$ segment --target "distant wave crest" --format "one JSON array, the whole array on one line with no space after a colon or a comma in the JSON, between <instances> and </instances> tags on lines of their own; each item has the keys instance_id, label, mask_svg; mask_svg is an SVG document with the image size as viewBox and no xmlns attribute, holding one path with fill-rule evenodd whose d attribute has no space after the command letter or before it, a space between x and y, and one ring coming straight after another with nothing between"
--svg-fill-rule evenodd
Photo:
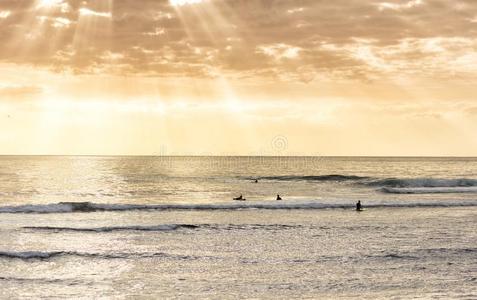
<instances>
[{"instance_id":1,"label":"distant wave crest","mask_svg":"<svg viewBox=\"0 0 477 300\"><path fill-rule=\"evenodd\" d=\"M161 252L145 253L90 253L86 252L66 251L0 251L0 259L10 259L33 260L45 260L54 258L59 257L85 257L89 258L110 259L118 259L141 258L157 257L177 259L186 260L191 260L198 259L198 257L182 255L174 255Z\"/></svg>"},{"instance_id":2,"label":"distant wave crest","mask_svg":"<svg viewBox=\"0 0 477 300\"><path fill-rule=\"evenodd\" d=\"M270 224L160 224L162 225L140 226L124 226L102 227L61 227L39 226L31 226L23 227L23 229L43 231L50 231L57 232L66 231L79 232L106 233L118 231L149 231L153 232L156 231L160 232L164 231L189 230L203 229L220 230L253 230L257 229L266 230L282 230L298 228L304 227L300 225Z\"/></svg>"},{"instance_id":3,"label":"distant wave crest","mask_svg":"<svg viewBox=\"0 0 477 300\"><path fill-rule=\"evenodd\" d=\"M376 187L380 187L381 192L395 194L430 194L453 193L477 193L477 180L465 178L457 179L446 179L424 178L412 178L406 179L388 178L386 179L382 179L374 180L364 183L366 185Z\"/></svg>"},{"instance_id":4,"label":"distant wave crest","mask_svg":"<svg viewBox=\"0 0 477 300\"><path fill-rule=\"evenodd\" d=\"M201 259L212 260L217 259L217 257L211 256L198 256L174 254L159 252L102 252L55 251L0 251L0 260L46 261L63 257L70 258L74 257L96 259L126 259L157 258L177 260L197 260ZM477 254L477 248L433 248L429 249L417 249L409 251L388 253L384 252L376 255L370 255L362 256L358 259L371 259L400 260L414 260L424 258L430 255L434 256L441 255L449 256L447 255L469 255L473 257ZM330 257L322 257L329 260L338 259L339 257L332 256ZM19 279L7 277L0 277L0 280L4 280ZM24 278L19 280L25 281Z\"/></svg>"},{"instance_id":5,"label":"distant wave crest","mask_svg":"<svg viewBox=\"0 0 477 300\"><path fill-rule=\"evenodd\" d=\"M477 179L462 178L454 179L422 178L375 178L364 176L351 175L333 174L328 175L320 175L298 176L291 175L281 176L269 176L261 177L262 180L279 181L298 181L321 182L347 182L361 186L365 186L374 187L385 193L408 194L448 193L477 193Z\"/></svg>"},{"instance_id":6,"label":"distant wave crest","mask_svg":"<svg viewBox=\"0 0 477 300\"><path fill-rule=\"evenodd\" d=\"M330 175L319 175L297 176L289 175L283 176L270 176L260 177L259 179L267 180L282 181L345 181L362 180L370 178L368 177L358 176L352 175L348 175L332 174Z\"/></svg>"},{"instance_id":7,"label":"distant wave crest","mask_svg":"<svg viewBox=\"0 0 477 300\"><path fill-rule=\"evenodd\" d=\"M383 179L375 180L368 182L367 185L376 186L388 187L401 188L423 188L458 187L477 187L477 180L464 178L458 179L445 179L423 178L414 178L404 179L392 178Z\"/></svg>"},{"instance_id":8,"label":"distant wave crest","mask_svg":"<svg viewBox=\"0 0 477 300\"><path fill-rule=\"evenodd\" d=\"M102 227L81 228L77 227L61 227L39 226L32 226L22 227L25 229L37 230L48 231L63 231L86 232L103 232L126 231L172 231L180 229L194 229L199 228L199 225L185 224L163 224L165 225L147 226L124 226Z\"/></svg>"}]
</instances>

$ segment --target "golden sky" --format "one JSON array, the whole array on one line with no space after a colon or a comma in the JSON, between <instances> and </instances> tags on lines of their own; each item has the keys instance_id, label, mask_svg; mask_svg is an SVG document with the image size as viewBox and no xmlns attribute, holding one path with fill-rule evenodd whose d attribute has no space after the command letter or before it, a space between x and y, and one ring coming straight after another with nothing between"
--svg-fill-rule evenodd
<instances>
[{"instance_id":1,"label":"golden sky","mask_svg":"<svg viewBox=\"0 0 477 300\"><path fill-rule=\"evenodd\" d=\"M443 155L477 156L477 0L465 0L179 0L0 0L0 154L50 154L157 155L161 154L228 155Z\"/></svg>"}]
</instances>

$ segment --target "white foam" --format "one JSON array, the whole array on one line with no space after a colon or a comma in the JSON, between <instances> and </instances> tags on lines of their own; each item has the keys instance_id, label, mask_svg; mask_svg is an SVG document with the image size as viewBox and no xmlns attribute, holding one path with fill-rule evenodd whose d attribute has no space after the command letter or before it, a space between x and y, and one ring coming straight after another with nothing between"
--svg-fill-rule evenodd
<instances>
[{"instance_id":1,"label":"white foam","mask_svg":"<svg viewBox=\"0 0 477 300\"><path fill-rule=\"evenodd\" d=\"M381 190L387 193L402 194L417 194L450 193L477 193L477 187L471 186L473 187L418 187L394 188L386 187Z\"/></svg>"},{"instance_id":2,"label":"white foam","mask_svg":"<svg viewBox=\"0 0 477 300\"><path fill-rule=\"evenodd\" d=\"M464 178L454 179L423 178L388 178L384 179L376 180L366 183L367 185L376 186L380 186L390 188L436 188L453 187L457 188L472 187L477 187L477 180L475 179Z\"/></svg>"}]
</instances>

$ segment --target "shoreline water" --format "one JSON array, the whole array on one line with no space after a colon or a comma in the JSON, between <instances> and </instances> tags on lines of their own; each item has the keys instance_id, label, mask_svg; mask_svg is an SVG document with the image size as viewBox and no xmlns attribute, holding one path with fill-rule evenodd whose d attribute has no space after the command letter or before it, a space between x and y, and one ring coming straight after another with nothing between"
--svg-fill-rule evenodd
<instances>
[{"instance_id":1,"label":"shoreline water","mask_svg":"<svg viewBox=\"0 0 477 300\"><path fill-rule=\"evenodd\" d=\"M212 298L219 294L226 298L293 299L347 296L353 298L375 298L406 297L465 299L477 294L475 283L477 279L477 247L476 243L477 208L453 207L449 208L414 208L398 209L378 208L361 213L350 210L247 210L203 211L152 211L102 212L62 214L4 214L0 220L0 265L2 269L0 297L27 297L33 293L38 297L92 298L99 295L109 298L145 296L167 298L179 297Z\"/></svg>"}]
</instances>

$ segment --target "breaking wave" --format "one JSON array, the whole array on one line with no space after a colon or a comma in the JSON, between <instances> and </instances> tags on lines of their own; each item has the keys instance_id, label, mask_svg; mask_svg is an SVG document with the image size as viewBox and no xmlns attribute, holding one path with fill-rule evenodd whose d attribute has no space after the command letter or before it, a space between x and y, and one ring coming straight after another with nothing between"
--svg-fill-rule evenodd
<instances>
[{"instance_id":1,"label":"breaking wave","mask_svg":"<svg viewBox=\"0 0 477 300\"><path fill-rule=\"evenodd\" d=\"M446 187L450 188L455 187L477 187L477 180L464 178L458 179L445 179L423 178L397 179L398 178L389 178L385 179L374 180L365 184L372 186L384 187L399 188L442 188Z\"/></svg>"},{"instance_id":2,"label":"breaking wave","mask_svg":"<svg viewBox=\"0 0 477 300\"><path fill-rule=\"evenodd\" d=\"M243 210L252 209L275 210L295 210L318 209L349 209L355 207L353 203L346 204L336 203L320 203L315 201L301 202L251 202L219 204L158 204L154 205L140 204L105 204L86 202L63 202L55 204L35 205L8 206L0 207L0 213L65 213L112 212L143 210L145 211L152 210L160 211L171 210ZM460 207L477 206L477 201L470 201L426 202L367 204L366 208L401 208L424 207Z\"/></svg>"},{"instance_id":3,"label":"breaking wave","mask_svg":"<svg viewBox=\"0 0 477 300\"><path fill-rule=\"evenodd\" d=\"M436 194L457 193L477 193L477 187L428 187L406 188L395 188L385 187L381 189L382 192L394 194Z\"/></svg>"},{"instance_id":4,"label":"breaking wave","mask_svg":"<svg viewBox=\"0 0 477 300\"><path fill-rule=\"evenodd\" d=\"M263 180L286 181L333 181L337 182L346 181L353 181L358 184L363 185L377 187L393 187L397 188L412 187L477 187L477 179L464 178L450 179L428 178L376 178L364 176L333 174L329 175L320 175L298 176L293 175L277 176L268 176L257 178ZM247 177L246 179L256 179Z\"/></svg>"},{"instance_id":5,"label":"breaking wave","mask_svg":"<svg viewBox=\"0 0 477 300\"><path fill-rule=\"evenodd\" d=\"M477 193L477 179L462 178L456 179L421 178L375 178L364 176L332 174L331 175L301 176L267 176L259 178L260 180L283 181L298 181L321 182L348 182L356 185L374 187L381 191L386 193L405 194L421 194L444 193Z\"/></svg>"},{"instance_id":6,"label":"breaking wave","mask_svg":"<svg viewBox=\"0 0 477 300\"><path fill-rule=\"evenodd\" d=\"M477 193L477 180L464 178L458 179L445 179L423 178L402 179L392 178L385 179L373 180L365 183L365 185L381 188L379 190L385 193L398 194L432 194L455 193Z\"/></svg>"}]
</instances>

